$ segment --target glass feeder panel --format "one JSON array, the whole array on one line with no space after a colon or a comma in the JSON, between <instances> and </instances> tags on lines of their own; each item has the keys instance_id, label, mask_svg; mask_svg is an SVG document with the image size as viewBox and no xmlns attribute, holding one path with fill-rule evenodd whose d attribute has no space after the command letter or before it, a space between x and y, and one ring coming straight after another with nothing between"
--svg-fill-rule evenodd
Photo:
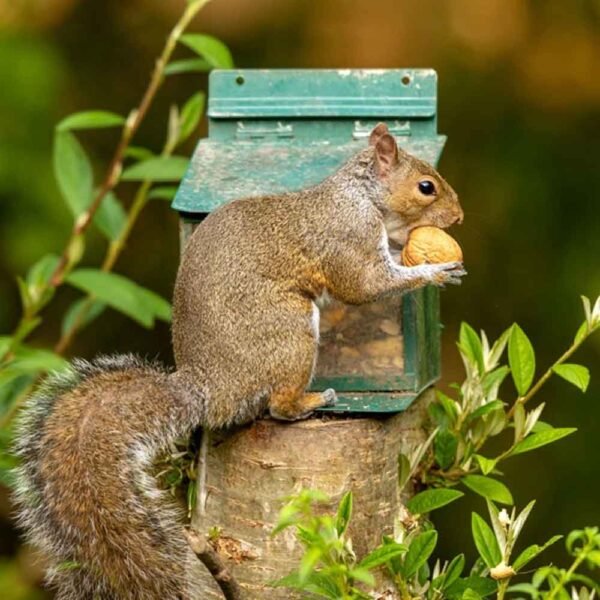
<instances>
[{"instance_id":1,"label":"glass feeder panel","mask_svg":"<svg viewBox=\"0 0 600 600\"><path fill-rule=\"evenodd\" d=\"M383 378L402 374L404 367L404 353L401 318L402 314L402 297L390 297L361 306L349 306L334 300L327 301L321 308L319 353L316 370L316 376L330 377L357 376Z\"/></svg>"}]
</instances>

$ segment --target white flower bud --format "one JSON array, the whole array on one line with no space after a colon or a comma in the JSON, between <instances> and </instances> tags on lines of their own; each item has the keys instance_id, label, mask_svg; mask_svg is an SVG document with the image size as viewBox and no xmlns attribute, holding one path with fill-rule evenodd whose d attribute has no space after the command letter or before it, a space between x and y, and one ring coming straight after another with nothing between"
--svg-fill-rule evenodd
<instances>
[{"instance_id":1,"label":"white flower bud","mask_svg":"<svg viewBox=\"0 0 600 600\"><path fill-rule=\"evenodd\" d=\"M503 508L499 513L498 515L498 519L502 526L506 528L510 525L511 521L510 517L507 511Z\"/></svg>"},{"instance_id":2,"label":"white flower bud","mask_svg":"<svg viewBox=\"0 0 600 600\"><path fill-rule=\"evenodd\" d=\"M498 565L490 570L490 575L493 579L497 580L501 580L509 578L515 575L516 573L511 565L506 565L502 560Z\"/></svg>"}]
</instances>

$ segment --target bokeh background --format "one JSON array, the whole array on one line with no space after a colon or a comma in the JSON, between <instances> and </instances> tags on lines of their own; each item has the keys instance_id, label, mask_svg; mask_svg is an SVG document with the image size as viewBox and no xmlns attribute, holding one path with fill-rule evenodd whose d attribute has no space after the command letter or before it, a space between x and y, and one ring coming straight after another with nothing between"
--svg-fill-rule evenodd
<instances>
[{"instance_id":1,"label":"bokeh background","mask_svg":"<svg viewBox=\"0 0 600 600\"><path fill-rule=\"evenodd\" d=\"M443 293L444 340L443 387L463 377L455 342L461 319L495 336L516 320L534 340L540 369L549 364L569 343L582 315L578 294L596 297L600 290L600 1L590 0L212 0L192 28L218 36L229 45L239 67L434 67L439 73L439 128L450 137L439 168L461 196L466 222L452 232L464 248L469 276L460 287ZM20 313L15 274L22 274L41 254L60 251L72 224L52 176L51 154L53 126L63 116L78 109L101 108L125 114L137 102L166 35L185 3L181 0L0 0L0 332L11 331ZM538 502L525 534L527 543L541 542L552 534L600 522L600 339L598 334L575 358L592 369L592 383L585 396L563 381L552 381L544 391L545 419L556 425L579 427L578 434L507 465L506 472L518 506L536 497ZM146 210L116 270L169 298L177 265L177 219L165 202L155 202ZM170 335L166 324L148 331L110 310L79 337L71 353L89 358L98 352L134 351L171 362ZM0 597L12 600L47 597L35 587L40 574L30 550L20 545L11 521L7 494L0 492ZM158 149L163 139L169 102L184 100L207 83L205 75L191 74L172 78L163 89L136 142ZM441 531L440 556L466 549L473 557L469 505L482 512L483 501L466 499L462 508L438 511L436 521ZM75 296L71 290L61 289L34 341L44 348L55 341L62 313ZM100 174L117 138L114 129L80 135ZM97 264L104 252L104 240L93 236L85 254L88 264ZM557 562L565 558L559 545L549 555Z\"/></svg>"}]
</instances>

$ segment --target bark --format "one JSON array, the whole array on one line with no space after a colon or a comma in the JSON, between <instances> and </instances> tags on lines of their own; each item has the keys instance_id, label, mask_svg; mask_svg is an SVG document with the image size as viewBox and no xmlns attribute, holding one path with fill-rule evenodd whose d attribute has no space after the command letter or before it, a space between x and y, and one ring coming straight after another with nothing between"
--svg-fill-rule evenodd
<instances>
[{"instance_id":1,"label":"bark","mask_svg":"<svg viewBox=\"0 0 600 600\"><path fill-rule=\"evenodd\" d=\"M272 539L270 535L285 497L305 487L320 489L330 495L335 505L349 489L354 493L354 513L349 532L357 557L361 557L380 543L382 534L392 534L394 521L402 508L397 486L398 453L408 451L426 439L423 427L426 406L433 393L427 390L406 412L385 418L318 417L290 424L266 419L234 431L211 434L207 449L206 500L204 511L200 501L193 519L193 528L204 533L217 526L221 531L215 547L248 600L296 598L291 590L271 588L268 584L297 568L302 549L290 528ZM222 599L223 595L207 570L200 566L192 576L200 579L204 600Z\"/></svg>"}]
</instances>

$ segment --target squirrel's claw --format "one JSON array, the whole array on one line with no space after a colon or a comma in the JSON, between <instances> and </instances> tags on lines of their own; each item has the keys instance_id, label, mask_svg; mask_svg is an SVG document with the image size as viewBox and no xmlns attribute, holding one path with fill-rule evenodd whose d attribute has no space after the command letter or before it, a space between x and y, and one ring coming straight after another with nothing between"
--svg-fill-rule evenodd
<instances>
[{"instance_id":1,"label":"squirrel's claw","mask_svg":"<svg viewBox=\"0 0 600 600\"><path fill-rule=\"evenodd\" d=\"M461 261L455 262L443 263L429 266L435 267L435 271L432 278L432 283L440 287L444 287L446 284L455 285L460 285L462 280L460 279L467 274Z\"/></svg>"}]
</instances>

